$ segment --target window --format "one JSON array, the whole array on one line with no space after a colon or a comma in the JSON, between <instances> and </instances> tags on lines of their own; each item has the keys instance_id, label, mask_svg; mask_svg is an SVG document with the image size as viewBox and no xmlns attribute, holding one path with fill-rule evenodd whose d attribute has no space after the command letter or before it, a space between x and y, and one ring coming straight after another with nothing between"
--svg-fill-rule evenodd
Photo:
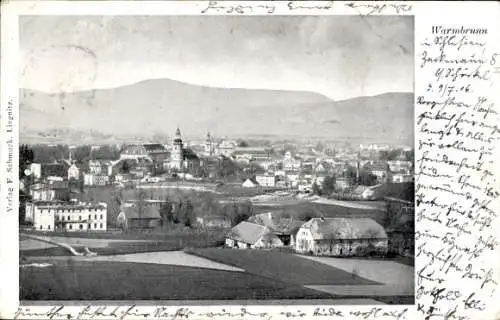
<instances>
[{"instance_id":1,"label":"window","mask_svg":"<svg viewBox=\"0 0 500 320\"><path fill-rule=\"evenodd\" d=\"M91 219L91 215L89 213L88 217L89 221Z\"/></svg>"},{"instance_id":2,"label":"window","mask_svg":"<svg viewBox=\"0 0 500 320\"><path fill-rule=\"evenodd\" d=\"M100 223L100 227L102 230L103 226L103 223Z\"/></svg>"},{"instance_id":3,"label":"window","mask_svg":"<svg viewBox=\"0 0 500 320\"><path fill-rule=\"evenodd\" d=\"M43 227L42 226L41 224L39 228L41 231Z\"/></svg>"},{"instance_id":4,"label":"window","mask_svg":"<svg viewBox=\"0 0 500 320\"><path fill-rule=\"evenodd\" d=\"M72 225L70 223L69 228L70 229L72 229Z\"/></svg>"},{"instance_id":5,"label":"window","mask_svg":"<svg viewBox=\"0 0 500 320\"><path fill-rule=\"evenodd\" d=\"M101 213L100 218L101 219L103 219L103 215Z\"/></svg>"},{"instance_id":6,"label":"window","mask_svg":"<svg viewBox=\"0 0 500 320\"><path fill-rule=\"evenodd\" d=\"M50 224L49 226L48 224L48 230L52 229L51 228Z\"/></svg>"},{"instance_id":7,"label":"window","mask_svg":"<svg viewBox=\"0 0 500 320\"><path fill-rule=\"evenodd\" d=\"M83 225L81 224L79 224L79 228L80 230L83 229Z\"/></svg>"},{"instance_id":8,"label":"window","mask_svg":"<svg viewBox=\"0 0 500 320\"><path fill-rule=\"evenodd\" d=\"M95 223L94 226L94 228L97 228L97 223Z\"/></svg>"},{"instance_id":9,"label":"window","mask_svg":"<svg viewBox=\"0 0 500 320\"><path fill-rule=\"evenodd\" d=\"M91 229L91 224L89 222L88 227L88 229Z\"/></svg>"},{"instance_id":10,"label":"window","mask_svg":"<svg viewBox=\"0 0 500 320\"><path fill-rule=\"evenodd\" d=\"M95 213L94 218L97 219L97 214L96 215Z\"/></svg>"},{"instance_id":11,"label":"window","mask_svg":"<svg viewBox=\"0 0 500 320\"><path fill-rule=\"evenodd\" d=\"M79 220L82 220L82 218L83 217L79 216Z\"/></svg>"},{"instance_id":12,"label":"window","mask_svg":"<svg viewBox=\"0 0 500 320\"><path fill-rule=\"evenodd\" d=\"M63 222L65 217L63 215L62 217L61 215L61 219Z\"/></svg>"},{"instance_id":13,"label":"window","mask_svg":"<svg viewBox=\"0 0 500 320\"><path fill-rule=\"evenodd\" d=\"M71 220L69 214L67 218L68 221Z\"/></svg>"}]
</instances>

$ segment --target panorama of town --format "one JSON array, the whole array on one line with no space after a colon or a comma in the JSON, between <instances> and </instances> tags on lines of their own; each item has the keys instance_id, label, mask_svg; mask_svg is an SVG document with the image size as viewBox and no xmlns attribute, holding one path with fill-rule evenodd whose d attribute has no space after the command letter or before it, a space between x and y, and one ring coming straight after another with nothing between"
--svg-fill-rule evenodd
<instances>
[{"instance_id":1,"label":"panorama of town","mask_svg":"<svg viewBox=\"0 0 500 320\"><path fill-rule=\"evenodd\" d=\"M412 147L376 144L354 145L344 142L318 142L253 139L233 139L206 134L202 139L187 141L178 127L167 141L153 143L112 145L59 145L26 144L20 145L20 218L21 300L153 299L224 300L304 299L350 304L413 304L414 214L414 163Z\"/></svg>"}]
</instances>

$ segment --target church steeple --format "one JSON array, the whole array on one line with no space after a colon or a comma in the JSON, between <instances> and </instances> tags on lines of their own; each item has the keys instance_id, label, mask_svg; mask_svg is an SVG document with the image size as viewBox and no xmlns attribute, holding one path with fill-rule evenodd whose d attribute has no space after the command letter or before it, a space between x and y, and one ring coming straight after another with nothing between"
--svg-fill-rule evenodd
<instances>
[{"instance_id":1,"label":"church steeple","mask_svg":"<svg viewBox=\"0 0 500 320\"><path fill-rule=\"evenodd\" d=\"M179 127L177 127L175 135L174 143L178 143L181 144L182 142L182 138L181 133Z\"/></svg>"},{"instance_id":2,"label":"church steeple","mask_svg":"<svg viewBox=\"0 0 500 320\"><path fill-rule=\"evenodd\" d=\"M171 168L175 168L178 170L182 170L183 166L183 143L180 130L177 126L177 128L174 139L173 143L171 155Z\"/></svg>"}]
</instances>

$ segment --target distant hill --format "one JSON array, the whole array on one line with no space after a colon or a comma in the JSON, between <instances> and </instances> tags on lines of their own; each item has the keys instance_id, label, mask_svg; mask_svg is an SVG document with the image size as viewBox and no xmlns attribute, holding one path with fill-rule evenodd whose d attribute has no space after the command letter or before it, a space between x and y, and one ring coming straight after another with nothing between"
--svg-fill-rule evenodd
<instances>
[{"instance_id":1,"label":"distant hill","mask_svg":"<svg viewBox=\"0 0 500 320\"><path fill-rule=\"evenodd\" d=\"M172 135L177 125L186 136L202 136L209 130L217 135L240 136L271 136L320 137L371 142L403 143L410 144L413 140L413 93L389 93L372 97L362 97L336 102L320 94L309 92L269 90L216 88L192 85L166 79L145 81L124 87L63 94L51 94L25 89L20 89L20 125L21 141L42 142L58 140L77 144L82 139L91 141L121 141L129 139L149 139L154 135L159 136Z\"/></svg>"}]
</instances>

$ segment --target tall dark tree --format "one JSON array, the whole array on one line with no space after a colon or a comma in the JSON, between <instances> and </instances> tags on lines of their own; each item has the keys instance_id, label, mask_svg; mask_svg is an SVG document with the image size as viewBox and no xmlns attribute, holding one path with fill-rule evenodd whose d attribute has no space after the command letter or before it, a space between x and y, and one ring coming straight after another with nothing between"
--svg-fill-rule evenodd
<instances>
[{"instance_id":1,"label":"tall dark tree","mask_svg":"<svg viewBox=\"0 0 500 320\"><path fill-rule=\"evenodd\" d=\"M19 177L21 178L25 176L24 172L30 165L34 160L34 154L33 150L27 145L23 144L19 146Z\"/></svg>"},{"instance_id":2,"label":"tall dark tree","mask_svg":"<svg viewBox=\"0 0 500 320\"><path fill-rule=\"evenodd\" d=\"M377 176L365 170L361 170L359 176L359 178L357 182L359 185L372 186L377 184L378 180Z\"/></svg>"},{"instance_id":3,"label":"tall dark tree","mask_svg":"<svg viewBox=\"0 0 500 320\"><path fill-rule=\"evenodd\" d=\"M313 194L321 196L322 195L322 191L318 184L315 181L312 186L312 192Z\"/></svg>"},{"instance_id":4,"label":"tall dark tree","mask_svg":"<svg viewBox=\"0 0 500 320\"><path fill-rule=\"evenodd\" d=\"M160 211L161 221L162 226L173 223L174 218L173 215L173 207L171 201L166 197L160 207Z\"/></svg>"},{"instance_id":5,"label":"tall dark tree","mask_svg":"<svg viewBox=\"0 0 500 320\"><path fill-rule=\"evenodd\" d=\"M352 166L348 166L345 175L350 185L353 185L357 184L358 180L357 168L356 170L356 168Z\"/></svg>"},{"instance_id":6,"label":"tall dark tree","mask_svg":"<svg viewBox=\"0 0 500 320\"><path fill-rule=\"evenodd\" d=\"M336 177L332 175L333 176L326 176L323 181L322 186L322 190L324 194L331 194L331 193L336 191Z\"/></svg>"}]
</instances>

